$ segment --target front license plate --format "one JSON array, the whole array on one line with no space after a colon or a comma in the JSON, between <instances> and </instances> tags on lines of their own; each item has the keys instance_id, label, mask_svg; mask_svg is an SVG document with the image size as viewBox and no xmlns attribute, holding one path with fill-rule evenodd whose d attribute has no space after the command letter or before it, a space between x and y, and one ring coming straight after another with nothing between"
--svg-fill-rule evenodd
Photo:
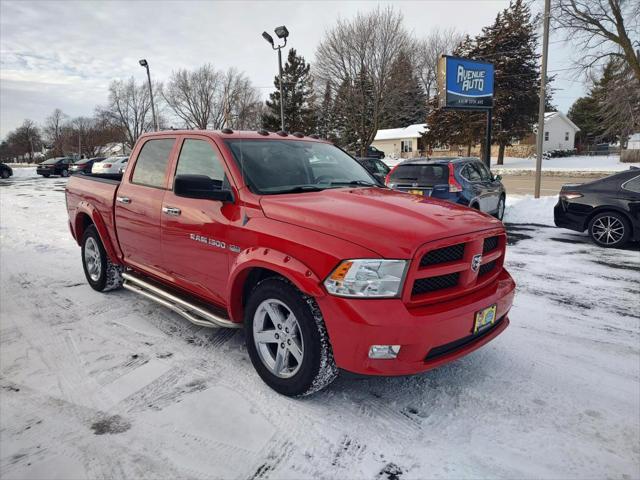
<instances>
[{"instance_id":1,"label":"front license plate","mask_svg":"<svg viewBox=\"0 0 640 480\"><path fill-rule=\"evenodd\" d=\"M423 191L422 190L418 190L412 189L413 190L408 190L409 195L410 194L419 195L423 195Z\"/></svg>"},{"instance_id":2,"label":"front license plate","mask_svg":"<svg viewBox=\"0 0 640 480\"><path fill-rule=\"evenodd\" d=\"M473 333L476 333L485 328L493 324L496 320L497 305L493 305L480 311L476 312L475 317L474 329Z\"/></svg>"}]
</instances>

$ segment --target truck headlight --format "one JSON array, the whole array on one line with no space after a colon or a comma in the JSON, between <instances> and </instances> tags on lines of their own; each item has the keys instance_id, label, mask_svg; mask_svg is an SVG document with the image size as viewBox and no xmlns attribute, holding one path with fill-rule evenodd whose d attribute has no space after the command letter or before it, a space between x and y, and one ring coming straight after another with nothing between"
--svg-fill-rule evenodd
<instances>
[{"instance_id":1,"label":"truck headlight","mask_svg":"<svg viewBox=\"0 0 640 480\"><path fill-rule=\"evenodd\" d=\"M327 291L333 295L347 297L361 297L392 298L400 295L408 263L406 260L357 259L343 261L324 282Z\"/></svg>"}]
</instances>

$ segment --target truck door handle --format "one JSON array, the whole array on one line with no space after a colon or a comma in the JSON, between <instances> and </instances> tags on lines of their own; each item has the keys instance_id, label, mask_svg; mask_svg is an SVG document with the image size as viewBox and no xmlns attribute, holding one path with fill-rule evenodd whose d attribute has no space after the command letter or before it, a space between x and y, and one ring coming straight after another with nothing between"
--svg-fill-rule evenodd
<instances>
[{"instance_id":1,"label":"truck door handle","mask_svg":"<svg viewBox=\"0 0 640 480\"><path fill-rule=\"evenodd\" d=\"M173 207L168 207L163 206L162 209L163 213L173 216L178 216L181 214L181 210L179 208Z\"/></svg>"},{"instance_id":2,"label":"truck door handle","mask_svg":"<svg viewBox=\"0 0 640 480\"><path fill-rule=\"evenodd\" d=\"M117 199L116 200L121 203L126 204L130 204L131 202L130 198L126 197L119 196L115 198Z\"/></svg>"}]
</instances>

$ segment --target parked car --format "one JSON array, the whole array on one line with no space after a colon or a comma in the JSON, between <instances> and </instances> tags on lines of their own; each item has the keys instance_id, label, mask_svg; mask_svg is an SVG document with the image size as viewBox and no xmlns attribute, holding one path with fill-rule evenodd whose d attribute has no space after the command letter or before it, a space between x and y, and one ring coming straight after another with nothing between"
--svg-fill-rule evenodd
<instances>
[{"instance_id":1,"label":"parked car","mask_svg":"<svg viewBox=\"0 0 640 480\"><path fill-rule=\"evenodd\" d=\"M587 231L594 242L598 245L604 247L622 247L630 241L640 241L640 235L640 169L632 169L584 184L568 184L561 187L558 202L554 209L554 218L556 226L582 232Z\"/></svg>"},{"instance_id":2,"label":"parked car","mask_svg":"<svg viewBox=\"0 0 640 480\"><path fill-rule=\"evenodd\" d=\"M101 175L104 174L119 174L121 169L128 161L128 156L120 156L118 157L110 157L98 162L93 163L91 173Z\"/></svg>"},{"instance_id":3,"label":"parked car","mask_svg":"<svg viewBox=\"0 0 640 480\"><path fill-rule=\"evenodd\" d=\"M366 155L364 155L368 158L376 158L380 159L385 158L385 152L382 151L371 145L366 149Z\"/></svg>"},{"instance_id":4,"label":"parked car","mask_svg":"<svg viewBox=\"0 0 640 480\"><path fill-rule=\"evenodd\" d=\"M82 265L89 285L100 292L122 287L156 301L201 327L244 328L249 356L260 377L278 393L294 396L312 393L334 381L340 369L366 375L405 375L423 372L459 358L489 342L507 328L516 285L504 267L506 236L502 222L459 205L406 194L380 186L364 167L330 142L309 137L257 132L184 131L151 132L140 137L131 154L131 162L121 180L80 175L72 176L65 189L71 232L81 248Z\"/></svg>"},{"instance_id":5,"label":"parked car","mask_svg":"<svg viewBox=\"0 0 640 480\"><path fill-rule=\"evenodd\" d=\"M53 175L58 175L64 177L69 177L69 167L74 163L74 159L70 157L56 157L44 161L37 166L36 173L47 178Z\"/></svg>"},{"instance_id":6,"label":"parked car","mask_svg":"<svg viewBox=\"0 0 640 480\"><path fill-rule=\"evenodd\" d=\"M94 157L96 158L82 159L76 162L70 166L69 170L71 174L82 173L86 174L91 173L93 164L96 162L99 162L107 158L105 157Z\"/></svg>"},{"instance_id":7,"label":"parked car","mask_svg":"<svg viewBox=\"0 0 640 480\"><path fill-rule=\"evenodd\" d=\"M0 162L0 176L2 179L6 179L12 176L13 175L13 171L11 167L5 164Z\"/></svg>"},{"instance_id":8,"label":"parked car","mask_svg":"<svg viewBox=\"0 0 640 480\"><path fill-rule=\"evenodd\" d=\"M371 173L383 184L384 184L386 177L390 170L390 168L381 160L377 158L361 157L356 157L356 160L362 165Z\"/></svg>"},{"instance_id":9,"label":"parked car","mask_svg":"<svg viewBox=\"0 0 640 480\"><path fill-rule=\"evenodd\" d=\"M457 157L442 157L438 158L419 158L403 161L391 170L386 179L386 185L393 189L413 194L437 198L472 207L483 212L491 214L502 220L505 208L506 192L499 175L495 177L486 166L477 158Z\"/></svg>"}]
</instances>

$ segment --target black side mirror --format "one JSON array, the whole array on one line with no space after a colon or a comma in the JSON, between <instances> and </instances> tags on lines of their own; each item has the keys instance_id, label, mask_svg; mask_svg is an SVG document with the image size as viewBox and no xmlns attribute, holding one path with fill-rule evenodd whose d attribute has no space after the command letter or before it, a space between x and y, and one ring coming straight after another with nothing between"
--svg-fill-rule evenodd
<instances>
[{"instance_id":1,"label":"black side mirror","mask_svg":"<svg viewBox=\"0 0 640 480\"><path fill-rule=\"evenodd\" d=\"M174 194L182 197L214 200L224 202L233 202L234 198L232 192L223 188L223 182L219 180L215 180L203 175L191 175L184 174L182 175L177 175L174 180Z\"/></svg>"},{"instance_id":2,"label":"black side mirror","mask_svg":"<svg viewBox=\"0 0 640 480\"><path fill-rule=\"evenodd\" d=\"M499 175L495 175L494 178L495 181L500 181L502 180L502 176L498 174Z\"/></svg>"}]
</instances>

